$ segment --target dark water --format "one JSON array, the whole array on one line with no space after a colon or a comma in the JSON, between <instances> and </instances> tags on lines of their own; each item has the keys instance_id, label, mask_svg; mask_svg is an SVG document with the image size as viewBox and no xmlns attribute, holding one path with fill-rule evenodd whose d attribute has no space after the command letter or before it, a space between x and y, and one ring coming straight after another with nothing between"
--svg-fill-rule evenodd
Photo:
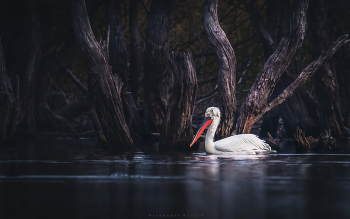
<instances>
[{"instance_id":1,"label":"dark water","mask_svg":"<svg viewBox=\"0 0 350 219\"><path fill-rule=\"evenodd\" d=\"M344 154L323 155L319 154L289 154L224 156L206 155L202 153L182 153L164 154L153 152L136 152L112 156L94 155L94 142L88 139L72 140L62 139L54 143L50 141L25 145L15 151L8 151L0 159L0 218L201 218L350 218L350 155Z\"/></svg>"}]
</instances>

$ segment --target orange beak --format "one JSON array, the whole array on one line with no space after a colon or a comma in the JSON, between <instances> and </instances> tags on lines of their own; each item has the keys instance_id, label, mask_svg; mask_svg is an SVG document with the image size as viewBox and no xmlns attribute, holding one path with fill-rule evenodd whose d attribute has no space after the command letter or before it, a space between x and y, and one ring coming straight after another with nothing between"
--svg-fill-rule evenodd
<instances>
[{"instance_id":1,"label":"orange beak","mask_svg":"<svg viewBox=\"0 0 350 219\"><path fill-rule=\"evenodd\" d=\"M191 144L190 143L190 147L196 142L205 129L207 127L211 124L213 120L212 121L211 117L205 117L201 125L200 124L200 128L197 133L194 137Z\"/></svg>"}]
</instances>

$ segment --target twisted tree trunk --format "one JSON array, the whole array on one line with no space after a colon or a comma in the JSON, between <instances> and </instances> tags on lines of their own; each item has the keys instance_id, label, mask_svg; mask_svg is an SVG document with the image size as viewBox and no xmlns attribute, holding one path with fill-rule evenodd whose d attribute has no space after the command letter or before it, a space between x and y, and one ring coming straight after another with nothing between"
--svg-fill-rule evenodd
<instances>
[{"instance_id":1,"label":"twisted tree trunk","mask_svg":"<svg viewBox=\"0 0 350 219\"><path fill-rule=\"evenodd\" d=\"M250 0L250 4L249 7L252 20L257 30L259 35L262 42L265 60L267 60L272 55L281 39L286 33L288 29L289 25L289 17L291 9L290 6L291 3L290 0L267 0L266 17L266 25L264 26L263 22L263 18L261 17L257 8L256 0ZM277 106L268 112L264 116L259 135L261 137L267 137L269 132L275 137L278 129L280 114L281 113ZM275 88L273 92L268 99L270 100L276 97L281 92L277 92ZM284 73L281 78L279 82L277 82L276 88L281 87L281 81L284 80Z\"/></svg>"},{"instance_id":2,"label":"twisted tree trunk","mask_svg":"<svg viewBox=\"0 0 350 219\"><path fill-rule=\"evenodd\" d=\"M265 64L263 69L259 74L251 89L245 102L242 106L239 120L237 124L237 133L249 133L252 126L262 115L270 110L274 107L280 104L293 94L294 90L298 88L302 84L318 70L323 63L333 56L336 51L347 42L347 34L339 38L324 52L304 69L300 75L277 97L269 103L266 102L268 97L281 75L286 69L291 61L296 51L300 47L305 34L306 16L306 12L309 0L294 1L292 20L290 23L290 31L281 41L275 52L271 56Z\"/></svg>"},{"instance_id":3,"label":"twisted tree trunk","mask_svg":"<svg viewBox=\"0 0 350 219\"><path fill-rule=\"evenodd\" d=\"M210 43L215 53L217 59L219 63L218 86L218 91L220 103L221 119L222 117L217 133L221 138L224 138L230 136L234 128L234 123L235 125L237 117L236 114L235 83L236 75L236 60L234 51L224 32L221 28L218 19L217 14L217 10L218 0L206 0L204 8L204 24L207 34Z\"/></svg>"},{"instance_id":4,"label":"twisted tree trunk","mask_svg":"<svg viewBox=\"0 0 350 219\"><path fill-rule=\"evenodd\" d=\"M293 93L301 84L305 83L307 79L311 77L322 65L332 57L337 50L345 44L350 41L349 39L348 41L348 35L344 35L340 37L327 49L328 50L322 52L319 57L318 57L304 69L296 79L277 97L261 109L261 113L258 116L262 115L273 108L274 107L280 104L293 94Z\"/></svg>"},{"instance_id":5,"label":"twisted tree trunk","mask_svg":"<svg viewBox=\"0 0 350 219\"><path fill-rule=\"evenodd\" d=\"M288 137L292 137L294 130L298 127L302 127L307 135L319 136L320 132L320 126L319 122L320 120L319 113L317 109L317 105L315 101L304 86L299 86L293 94L293 95L280 105L265 114L260 133L260 136L268 137L267 132L275 134L277 130L279 117L281 116L283 121L284 127L286 128ZM264 53L266 61L272 55L281 39L288 32L291 8L291 0L270 0L267 2L266 23L266 30L263 25L263 21L258 12L256 5L256 0L250 0L250 6L251 12L254 23L263 43ZM291 82L297 78L295 58L282 75L268 100L273 99L277 97Z\"/></svg>"},{"instance_id":6,"label":"twisted tree trunk","mask_svg":"<svg viewBox=\"0 0 350 219\"><path fill-rule=\"evenodd\" d=\"M170 149L184 149L188 147L193 137L192 122L192 118L195 100L195 96L197 88L197 81L194 62L193 61L191 53L185 53L175 52L171 57L171 65L173 73L173 91L168 104L168 108L164 122L160 138L160 147Z\"/></svg>"},{"instance_id":7,"label":"twisted tree trunk","mask_svg":"<svg viewBox=\"0 0 350 219\"><path fill-rule=\"evenodd\" d=\"M121 12L121 0L108 0L107 9L107 17L110 30L109 46L108 50L109 54L109 64L111 65L113 74L117 74L123 83L121 99L122 99L123 109L125 118L128 125L130 126L132 118L132 115L130 111L129 105L125 97L127 84L128 84L127 75L127 55L126 46L124 40L124 33Z\"/></svg>"},{"instance_id":8,"label":"twisted tree trunk","mask_svg":"<svg viewBox=\"0 0 350 219\"><path fill-rule=\"evenodd\" d=\"M122 82L120 78L112 73L112 69L108 61L108 52L98 44L92 32L86 10L85 1L83 0L72 0L72 10L73 24L75 35L89 69L88 84L89 95L92 102L96 109L99 121L102 127L104 134L108 141L112 150L123 149L131 149L133 146L133 142L130 135L129 129L125 121L121 97Z\"/></svg>"},{"instance_id":9,"label":"twisted tree trunk","mask_svg":"<svg viewBox=\"0 0 350 219\"><path fill-rule=\"evenodd\" d=\"M150 11L148 15L148 25L146 31L146 48L144 54L144 81L143 79L144 87L144 93L145 115L147 132L160 132L166 111L168 98L167 81L169 61L169 42L168 38L169 32L169 22L174 0L167 1L161 0L153 0Z\"/></svg>"},{"instance_id":10,"label":"twisted tree trunk","mask_svg":"<svg viewBox=\"0 0 350 219\"><path fill-rule=\"evenodd\" d=\"M258 75L256 80L253 85L244 104L241 106L240 115L237 125L237 133L249 133L253 124L262 116L262 110L266 107L268 98L284 71L286 70L293 58L297 50L300 48L305 35L306 21L306 13L308 6L309 0L299 0L293 2L293 12L292 19L290 22L290 30L280 42L276 50L275 51L266 62L262 70Z\"/></svg>"}]
</instances>

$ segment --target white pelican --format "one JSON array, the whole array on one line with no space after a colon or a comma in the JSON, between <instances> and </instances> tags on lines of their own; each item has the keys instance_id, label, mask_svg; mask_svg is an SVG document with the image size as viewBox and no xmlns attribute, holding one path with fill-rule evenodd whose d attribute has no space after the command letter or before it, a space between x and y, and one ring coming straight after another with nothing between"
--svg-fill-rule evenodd
<instances>
[{"instance_id":1,"label":"white pelican","mask_svg":"<svg viewBox=\"0 0 350 219\"><path fill-rule=\"evenodd\" d=\"M208 154L255 154L276 153L276 151L272 150L270 146L264 141L260 139L254 134L242 134L231 136L227 138L219 140L214 142L214 138L215 132L219 124L220 120L220 110L216 107L209 107L206 111L204 119L197 133L194 137L192 142L190 146L194 144L208 125L209 127L206 135L205 142L205 149Z\"/></svg>"}]
</instances>

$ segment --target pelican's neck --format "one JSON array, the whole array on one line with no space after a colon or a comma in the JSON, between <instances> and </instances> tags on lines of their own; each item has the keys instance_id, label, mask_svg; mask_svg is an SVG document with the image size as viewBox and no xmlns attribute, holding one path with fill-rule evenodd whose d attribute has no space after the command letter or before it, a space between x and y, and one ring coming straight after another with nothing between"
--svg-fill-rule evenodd
<instances>
[{"instance_id":1,"label":"pelican's neck","mask_svg":"<svg viewBox=\"0 0 350 219\"><path fill-rule=\"evenodd\" d=\"M205 143L205 149L207 153L215 153L216 150L214 144L214 139L215 133L220 121L220 117L214 117L212 122L211 124L208 128L208 130L206 134Z\"/></svg>"}]
</instances>

